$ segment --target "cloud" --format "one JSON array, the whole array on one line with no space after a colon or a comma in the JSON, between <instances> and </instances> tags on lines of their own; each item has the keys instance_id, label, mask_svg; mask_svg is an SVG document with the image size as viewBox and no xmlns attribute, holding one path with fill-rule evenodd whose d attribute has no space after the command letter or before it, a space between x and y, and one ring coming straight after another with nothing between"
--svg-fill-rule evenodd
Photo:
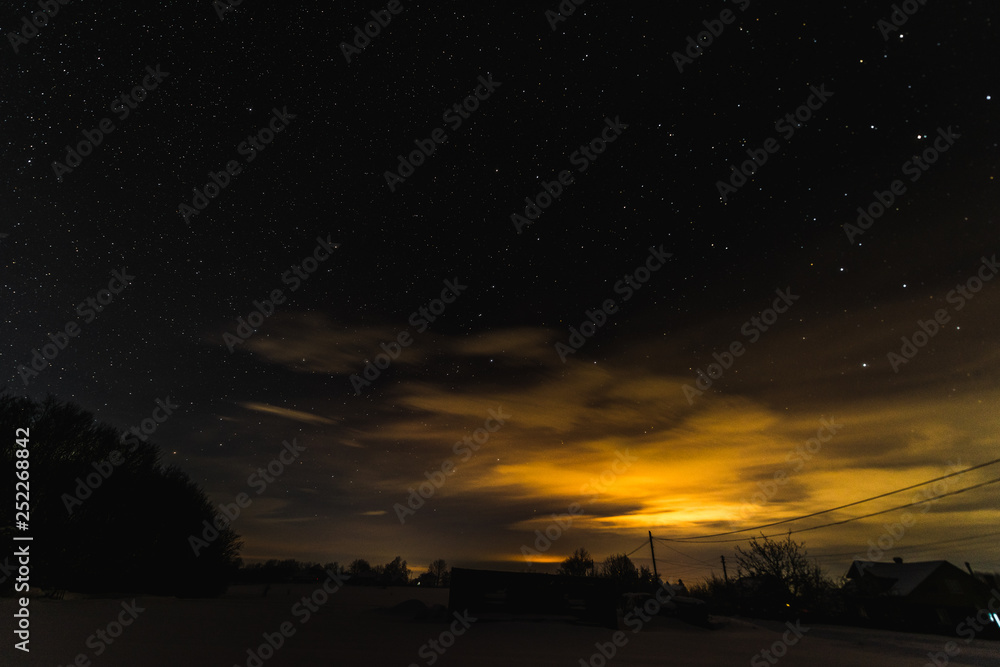
<instances>
[{"instance_id":1,"label":"cloud","mask_svg":"<svg viewBox=\"0 0 1000 667\"><path fill-rule=\"evenodd\" d=\"M336 424L336 420L296 410L274 406L265 403L245 402L241 402L237 404L251 411L261 412L269 414L273 414L283 418L310 424Z\"/></svg>"},{"instance_id":2,"label":"cloud","mask_svg":"<svg viewBox=\"0 0 1000 667\"><path fill-rule=\"evenodd\" d=\"M414 561L449 555L449 562L487 553L498 562L520 557L520 547L575 502L583 511L546 559L555 562L582 545L594 552L631 550L647 533L680 538L773 522L875 495L947 473L949 460L970 464L996 458L994 408L1000 400L999 359L986 321L976 316L1000 302L984 292L898 374L889 369L885 354L937 308L941 295L916 304L905 300L851 313L844 318L818 316L808 307L808 294L704 392L689 403L682 390L713 357L740 337L739 327L753 312L665 334L641 328L604 330L564 365L553 349L554 331L544 327L514 327L477 336L423 334L400 357L401 364L379 401L357 399L357 409L340 410L349 388L318 401L338 405L337 434L326 433L330 425L313 421L314 438L342 444L345 455L310 459L308 472L315 475L315 515L339 517L337 531L309 523L335 543L342 534L364 534L367 547L388 558L404 550ZM393 326L347 331L325 317L295 314L253 351L262 358L300 372L359 372L366 357L399 333ZM915 542L960 535L964 525L988 526L1000 518L987 499L992 486L935 503L911 531ZM802 535L812 550L863 551L899 513L889 514ZM450 459L456 469L403 527L392 508ZM455 443L474 434L498 408L511 417L466 461L455 452ZM912 492L788 526L806 527L911 501ZM804 450L823 419L843 425L815 451ZM733 544L685 544L682 549L713 561ZM311 413L248 402L243 406L306 422ZM625 469L613 470L617 455L626 452L637 460ZM985 479L972 473L955 488ZM780 471L787 481L772 483Z\"/></svg>"},{"instance_id":3,"label":"cloud","mask_svg":"<svg viewBox=\"0 0 1000 667\"><path fill-rule=\"evenodd\" d=\"M346 328L320 313L286 313L270 318L267 330L250 339L245 348L266 360L298 372L341 374L360 373L375 356L385 353L385 346L395 345L401 331L408 330L413 341L391 363L412 368L427 364L431 358L445 359L462 358L495 359L497 366L521 367L550 361L556 356L550 343L554 333L546 329L525 327L494 331L470 337L442 335L429 331L419 334L407 327L378 326Z\"/></svg>"},{"instance_id":4,"label":"cloud","mask_svg":"<svg viewBox=\"0 0 1000 667\"><path fill-rule=\"evenodd\" d=\"M467 357L495 357L510 365L519 365L526 362L551 362L555 354L552 341L557 334L549 329L533 327L516 328L497 330L467 338L456 338L451 341L451 347L454 354Z\"/></svg>"},{"instance_id":5,"label":"cloud","mask_svg":"<svg viewBox=\"0 0 1000 667\"><path fill-rule=\"evenodd\" d=\"M268 320L267 331L259 333L247 341L244 348L269 362L285 366L295 372L338 374L348 374L362 372L365 364L382 351L380 344L394 341L401 330L387 326L373 327L346 327L319 313L282 313L274 316ZM410 346L393 363L406 364L421 364L424 360L424 355Z\"/></svg>"}]
</instances>

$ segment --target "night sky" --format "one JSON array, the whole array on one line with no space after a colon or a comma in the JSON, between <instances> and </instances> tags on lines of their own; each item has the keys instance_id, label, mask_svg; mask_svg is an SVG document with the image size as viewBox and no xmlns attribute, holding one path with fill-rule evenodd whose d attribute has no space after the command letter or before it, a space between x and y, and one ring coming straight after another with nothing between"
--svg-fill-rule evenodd
<instances>
[{"instance_id":1,"label":"night sky","mask_svg":"<svg viewBox=\"0 0 1000 667\"><path fill-rule=\"evenodd\" d=\"M557 20L557 3L396 2L385 4L244 1L234 9L203 1L153 3L70 2L28 39L6 40L0 75L0 257L3 293L2 383L16 393L76 402L122 430L152 418L158 399L178 406L150 437L219 504L247 491L254 501L232 525L245 541L242 557L383 563L400 554L416 570L441 557L453 565L521 570L538 531L560 535L532 559L543 572L582 545L597 557L637 550L652 530L656 542L659 572L670 579L706 576L739 541L761 532L682 541L802 516L928 480L997 458L1000 296L997 208L997 4L989 0L904 5L916 11L897 29L892 4L644 3L586 2ZM997 570L998 486L994 483L909 509L916 521L899 539L882 537L907 509L793 535L835 576L880 539L906 560L942 558ZM988 466L932 485L763 531L776 535L855 517L996 479L998 467ZM71 323L76 335L36 374L31 358ZM263 488L258 475L293 440L304 449ZM346 48L373 11L391 19L363 49ZM13 2L2 8L4 32L18 31L37 3ZM66 154L104 121L109 131L80 163ZM435 488L418 510L401 511L422 481ZM399 163L422 145L435 150L411 170ZM572 513L572 523L555 531L553 515ZM637 564L649 564L648 546L633 553Z\"/></svg>"}]
</instances>

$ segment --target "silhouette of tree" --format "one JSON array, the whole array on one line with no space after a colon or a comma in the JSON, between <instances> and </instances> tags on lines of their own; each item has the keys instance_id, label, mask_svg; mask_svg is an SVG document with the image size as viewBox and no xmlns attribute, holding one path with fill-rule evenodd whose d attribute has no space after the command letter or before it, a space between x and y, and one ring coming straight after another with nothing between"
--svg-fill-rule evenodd
<instances>
[{"instance_id":1,"label":"silhouette of tree","mask_svg":"<svg viewBox=\"0 0 1000 667\"><path fill-rule=\"evenodd\" d=\"M450 582L450 571L444 559L437 559L431 563L428 569L428 573L433 577L433 586L447 586Z\"/></svg>"},{"instance_id":2,"label":"silhouette of tree","mask_svg":"<svg viewBox=\"0 0 1000 667\"><path fill-rule=\"evenodd\" d=\"M780 581L795 598L802 599L827 587L828 583L824 578L818 564L809 564L803 543L797 543L792 540L790 531L784 541L772 540L762 534L759 543L757 538L752 538L746 547L736 546L737 576L772 577Z\"/></svg>"},{"instance_id":3,"label":"silhouette of tree","mask_svg":"<svg viewBox=\"0 0 1000 667\"><path fill-rule=\"evenodd\" d=\"M638 580L639 588L643 590L655 591L657 589L664 583L656 577L648 567L643 565L639 567L638 576Z\"/></svg>"},{"instance_id":4,"label":"silhouette of tree","mask_svg":"<svg viewBox=\"0 0 1000 667\"><path fill-rule=\"evenodd\" d=\"M606 558L601 565L600 576L609 578L615 581L618 588L619 592L627 592L636 590L639 582L639 573L632 561L624 554L616 554Z\"/></svg>"},{"instance_id":5,"label":"silhouette of tree","mask_svg":"<svg viewBox=\"0 0 1000 667\"><path fill-rule=\"evenodd\" d=\"M367 574L373 572L371 565L365 559L355 559L348 567L347 571L350 576L354 577Z\"/></svg>"},{"instance_id":6,"label":"silhouette of tree","mask_svg":"<svg viewBox=\"0 0 1000 667\"><path fill-rule=\"evenodd\" d=\"M256 563L247 565L241 568L233 581L248 584L292 582L322 582L332 574L339 575L344 573L343 568L336 562L328 563L324 565L314 562L301 562L295 559L288 559L280 561L276 559L271 559L263 563Z\"/></svg>"},{"instance_id":7,"label":"silhouette of tree","mask_svg":"<svg viewBox=\"0 0 1000 667\"><path fill-rule=\"evenodd\" d=\"M32 553L32 586L87 592L140 592L191 596L223 593L240 563L238 553L241 543L201 489L181 469L161 464L159 448L95 420L94 415L73 404L62 403L51 397L40 402L6 393L0 395L0 431L13 436L17 428L29 428L30 496L30 535L47 548ZM12 503L0 503L0 561L13 552L6 534L15 531ZM0 468L14 471L15 443L11 436L0 441ZM196 554L188 540L192 536L203 536L206 523L213 528L211 539ZM10 589L12 578L2 584Z\"/></svg>"},{"instance_id":8,"label":"silhouette of tree","mask_svg":"<svg viewBox=\"0 0 1000 667\"><path fill-rule=\"evenodd\" d=\"M583 548L578 548L571 556L562 561L561 565L557 571L558 574L572 576L588 576L594 574L594 563L593 559L587 550Z\"/></svg>"},{"instance_id":9,"label":"silhouette of tree","mask_svg":"<svg viewBox=\"0 0 1000 667\"><path fill-rule=\"evenodd\" d=\"M395 559L381 568L381 580L387 585L406 585L409 583L410 571L407 567L406 561L402 560L400 556L396 556Z\"/></svg>"},{"instance_id":10,"label":"silhouette of tree","mask_svg":"<svg viewBox=\"0 0 1000 667\"><path fill-rule=\"evenodd\" d=\"M416 585L424 587L437 587L437 578L430 572L425 572L417 577L416 581Z\"/></svg>"}]
</instances>

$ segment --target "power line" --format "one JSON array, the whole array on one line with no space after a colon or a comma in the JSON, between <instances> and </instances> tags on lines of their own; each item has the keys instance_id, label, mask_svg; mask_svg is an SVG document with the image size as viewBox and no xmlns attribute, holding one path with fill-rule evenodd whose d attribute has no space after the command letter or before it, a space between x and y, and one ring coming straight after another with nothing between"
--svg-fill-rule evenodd
<instances>
[{"instance_id":1,"label":"power line","mask_svg":"<svg viewBox=\"0 0 1000 667\"><path fill-rule=\"evenodd\" d=\"M644 540L642 544L641 543L639 547L624 555L629 556L630 556L641 549L647 547L649 543Z\"/></svg>"},{"instance_id":2,"label":"power line","mask_svg":"<svg viewBox=\"0 0 1000 667\"><path fill-rule=\"evenodd\" d=\"M796 517L742 529L719 533L686 538L682 540L669 540L673 541L682 541L697 540L736 534L744 532L753 531L820 515L858 505L923 486L981 468L1000 463L999 458L969 468L889 492L836 507ZM662 540L667 538L654 538Z\"/></svg>"},{"instance_id":3,"label":"power line","mask_svg":"<svg viewBox=\"0 0 1000 667\"><path fill-rule=\"evenodd\" d=\"M687 562L685 563L669 561L663 561L658 556L657 561L658 564L665 563L671 566L671 569L675 569L679 568L684 569L705 569L703 565L696 563ZM651 561L651 557L637 557L630 559L637 563L643 563Z\"/></svg>"},{"instance_id":4,"label":"power line","mask_svg":"<svg viewBox=\"0 0 1000 667\"><path fill-rule=\"evenodd\" d=\"M679 567L687 567L693 564L690 562L686 562L670 560L658 556L656 560L658 564L662 563L670 566ZM650 561L651 557L641 556L637 556L632 558L633 561Z\"/></svg>"},{"instance_id":5,"label":"power line","mask_svg":"<svg viewBox=\"0 0 1000 667\"><path fill-rule=\"evenodd\" d=\"M951 543L980 539L1000 535L1000 531L996 532L988 533L983 534L943 540L927 543L893 548L893 552L907 552L922 549L928 547ZM832 554L827 554L809 555L810 558L828 558L857 555L857 551L853 552L847 552Z\"/></svg>"},{"instance_id":6,"label":"power line","mask_svg":"<svg viewBox=\"0 0 1000 667\"><path fill-rule=\"evenodd\" d=\"M789 530L787 534L795 534L843 524L862 519L921 504L942 498L967 492L987 485L1000 482L1000 477L978 484L951 492L938 495L933 497L855 517L851 517L843 520L796 530ZM664 541L707 544L735 542L741 542L752 538L738 538L734 539L698 541L702 538L673 539L667 538L655 538ZM780 536L782 533L767 535L760 535L765 538Z\"/></svg>"},{"instance_id":7,"label":"power line","mask_svg":"<svg viewBox=\"0 0 1000 667\"><path fill-rule=\"evenodd\" d=\"M676 549L668 544L664 543L663 546L675 552L684 557L697 561L710 567L714 567L714 564L704 560L684 553Z\"/></svg>"}]
</instances>

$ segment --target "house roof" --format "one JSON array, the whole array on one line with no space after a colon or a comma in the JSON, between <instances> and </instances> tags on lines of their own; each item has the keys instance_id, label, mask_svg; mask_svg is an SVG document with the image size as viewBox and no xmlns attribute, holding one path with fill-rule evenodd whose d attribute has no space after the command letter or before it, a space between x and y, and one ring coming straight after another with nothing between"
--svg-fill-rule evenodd
<instances>
[{"instance_id":1,"label":"house roof","mask_svg":"<svg viewBox=\"0 0 1000 667\"><path fill-rule=\"evenodd\" d=\"M944 560L906 563L863 561L855 560L848 571L847 577L852 579L868 576L895 581L887 591L887 595L898 596L908 596L940 567L951 564Z\"/></svg>"}]
</instances>

